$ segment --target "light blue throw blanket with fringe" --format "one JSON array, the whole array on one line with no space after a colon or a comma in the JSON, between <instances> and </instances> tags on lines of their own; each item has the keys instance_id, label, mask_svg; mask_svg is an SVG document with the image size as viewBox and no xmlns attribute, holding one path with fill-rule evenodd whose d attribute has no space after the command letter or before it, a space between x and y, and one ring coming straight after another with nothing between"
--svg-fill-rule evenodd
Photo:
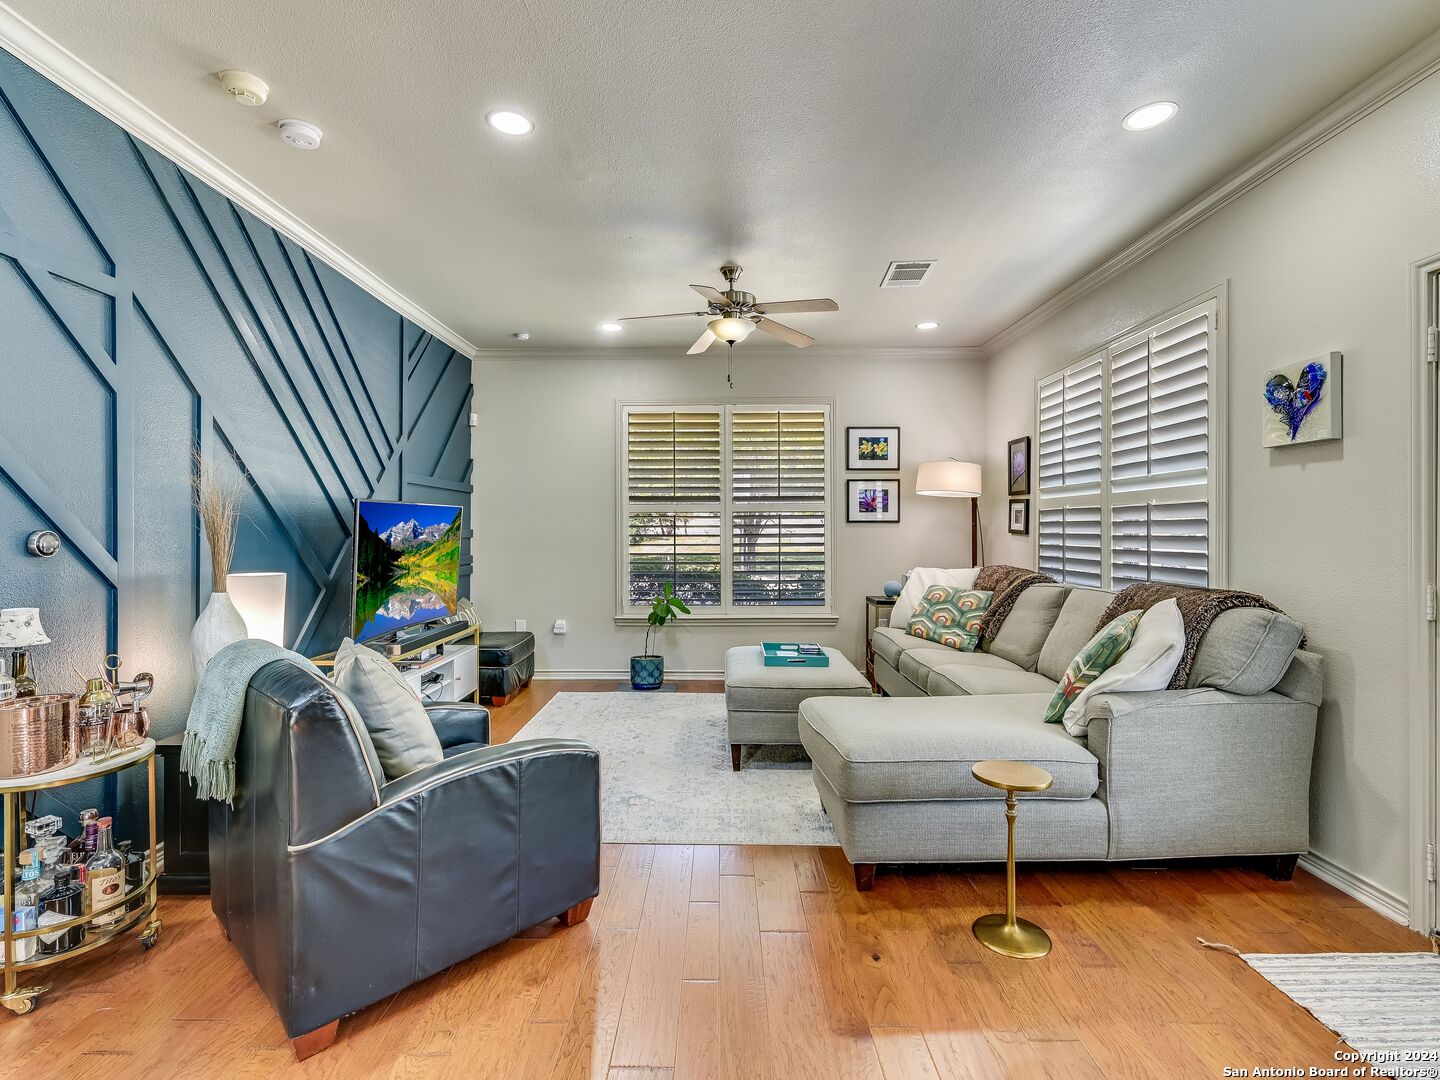
<instances>
[{"instance_id":1,"label":"light blue throw blanket with fringe","mask_svg":"<svg viewBox=\"0 0 1440 1080\"><path fill-rule=\"evenodd\" d=\"M235 764L236 748L243 717L245 698L250 680L260 669L277 660L287 660L323 678L318 668L305 657L271 643L259 640L242 640L226 646L211 659L203 674L191 705L181 751L180 768L195 783L197 798L224 801L232 806L236 787Z\"/></svg>"}]
</instances>

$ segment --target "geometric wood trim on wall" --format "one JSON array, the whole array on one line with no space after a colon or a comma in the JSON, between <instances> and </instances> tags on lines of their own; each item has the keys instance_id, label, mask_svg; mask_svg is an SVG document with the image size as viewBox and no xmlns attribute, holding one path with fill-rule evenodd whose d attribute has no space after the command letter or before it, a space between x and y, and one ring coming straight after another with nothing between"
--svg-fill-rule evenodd
<instances>
[{"instance_id":1,"label":"geometric wood trim on wall","mask_svg":"<svg viewBox=\"0 0 1440 1080\"><path fill-rule=\"evenodd\" d=\"M332 649L347 628L353 499L372 498L457 503L466 509L460 594L469 595L472 470L468 418L473 406L470 362L280 234L5 53L0 51L0 523L0 606L38 606L54 643L33 653L41 679L74 684L73 667L91 673L106 652L119 651L129 672L145 668L158 676L151 712L160 735L179 730L193 689L188 657L188 631L211 586L190 495L192 447L249 477L234 569L286 571L288 644L304 654ZM61 556L41 561L23 553L26 534L53 527L65 540Z\"/></svg>"}]
</instances>

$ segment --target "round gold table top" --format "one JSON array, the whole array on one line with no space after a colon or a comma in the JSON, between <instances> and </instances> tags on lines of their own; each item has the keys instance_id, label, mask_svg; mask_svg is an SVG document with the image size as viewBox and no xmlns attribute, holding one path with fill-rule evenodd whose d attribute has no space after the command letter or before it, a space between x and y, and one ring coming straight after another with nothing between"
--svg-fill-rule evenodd
<instances>
[{"instance_id":1,"label":"round gold table top","mask_svg":"<svg viewBox=\"0 0 1440 1080\"><path fill-rule=\"evenodd\" d=\"M974 764L971 771L975 779L984 784L1007 791L1022 792L1040 792L1050 788L1054 778L1046 771L1030 764L1006 760L986 760Z\"/></svg>"}]
</instances>

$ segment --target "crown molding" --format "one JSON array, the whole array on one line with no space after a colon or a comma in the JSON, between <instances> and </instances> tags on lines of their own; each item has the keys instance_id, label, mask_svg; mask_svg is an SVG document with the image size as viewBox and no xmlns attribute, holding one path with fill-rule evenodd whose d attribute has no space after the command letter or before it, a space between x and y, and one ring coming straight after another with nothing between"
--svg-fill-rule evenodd
<instances>
[{"instance_id":1,"label":"crown molding","mask_svg":"<svg viewBox=\"0 0 1440 1080\"><path fill-rule=\"evenodd\" d=\"M636 360L686 359L682 345L627 347L622 345L586 347L534 347L518 345L514 347L476 348L472 358L477 361L515 361ZM815 345L803 350L810 355L830 359L849 359L907 361L983 361L987 355L984 349L972 346L911 348ZM738 348L752 358L795 358L797 350L788 346L753 346L741 344ZM723 355L717 351L714 357Z\"/></svg>"},{"instance_id":2,"label":"crown molding","mask_svg":"<svg viewBox=\"0 0 1440 1080\"><path fill-rule=\"evenodd\" d=\"M468 357L475 354L475 346L425 309L395 289L354 258L110 80L4 4L0 2L0 45L40 74L232 200L429 333Z\"/></svg>"},{"instance_id":3,"label":"crown molding","mask_svg":"<svg viewBox=\"0 0 1440 1080\"><path fill-rule=\"evenodd\" d=\"M1188 204L1153 227L1144 234L984 343L981 351L991 356L1104 284L1134 266L1170 242L1440 69L1440 32L1433 34L1327 107L1323 111L1235 170Z\"/></svg>"}]
</instances>

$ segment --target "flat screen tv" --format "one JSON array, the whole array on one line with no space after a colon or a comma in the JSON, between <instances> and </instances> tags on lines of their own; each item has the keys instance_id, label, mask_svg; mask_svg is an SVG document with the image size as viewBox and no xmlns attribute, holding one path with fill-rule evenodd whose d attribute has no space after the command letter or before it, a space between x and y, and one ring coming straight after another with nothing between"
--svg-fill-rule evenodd
<instances>
[{"instance_id":1,"label":"flat screen tv","mask_svg":"<svg viewBox=\"0 0 1440 1080\"><path fill-rule=\"evenodd\" d=\"M354 538L354 583L351 636L359 643L409 627L454 615L457 611L462 521L461 506L357 500Z\"/></svg>"}]
</instances>

